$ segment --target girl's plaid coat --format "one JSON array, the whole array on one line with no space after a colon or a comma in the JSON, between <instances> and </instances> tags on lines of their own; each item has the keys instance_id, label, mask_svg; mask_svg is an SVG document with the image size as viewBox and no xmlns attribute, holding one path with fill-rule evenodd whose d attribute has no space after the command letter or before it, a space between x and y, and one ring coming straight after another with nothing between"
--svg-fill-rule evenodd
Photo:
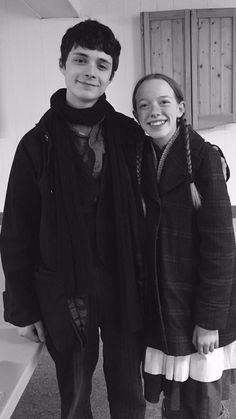
<instances>
[{"instance_id":1,"label":"girl's plaid coat","mask_svg":"<svg viewBox=\"0 0 236 419\"><path fill-rule=\"evenodd\" d=\"M235 262L235 241L233 229L231 206L224 177L219 153L195 132L190 130L190 143L194 180L203 200L200 210L195 210L191 199L184 144L181 132L170 149L163 168L159 184L157 186L156 173L153 161L153 151L149 139L145 141L142 164L142 191L146 206L146 214L147 234L144 245L146 254L145 309L145 326L146 344L172 355L186 355L196 351L192 344L193 329L196 324L206 329L219 330L220 346L225 346L236 339L236 285Z\"/></svg>"}]
</instances>

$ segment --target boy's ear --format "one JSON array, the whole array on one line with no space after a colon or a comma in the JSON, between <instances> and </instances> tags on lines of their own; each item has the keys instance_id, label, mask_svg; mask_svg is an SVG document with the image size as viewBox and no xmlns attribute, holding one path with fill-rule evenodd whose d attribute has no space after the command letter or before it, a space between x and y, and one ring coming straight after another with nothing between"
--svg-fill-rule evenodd
<instances>
[{"instance_id":1,"label":"boy's ear","mask_svg":"<svg viewBox=\"0 0 236 419\"><path fill-rule=\"evenodd\" d=\"M178 111L178 118L182 117L183 113L184 115L185 109L185 103L186 102L182 101L178 104L179 113Z\"/></svg>"},{"instance_id":2,"label":"boy's ear","mask_svg":"<svg viewBox=\"0 0 236 419\"><path fill-rule=\"evenodd\" d=\"M63 75L64 75L65 71L65 67L62 62L62 60L60 57L59 62L59 68Z\"/></svg>"}]
</instances>

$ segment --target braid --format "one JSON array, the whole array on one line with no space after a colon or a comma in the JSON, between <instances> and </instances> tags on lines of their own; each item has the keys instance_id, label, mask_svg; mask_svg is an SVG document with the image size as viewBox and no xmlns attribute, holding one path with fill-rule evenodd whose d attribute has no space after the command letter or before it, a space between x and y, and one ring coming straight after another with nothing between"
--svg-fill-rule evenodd
<instances>
[{"instance_id":1,"label":"braid","mask_svg":"<svg viewBox=\"0 0 236 419\"><path fill-rule=\"evenodd\" d=\"M143 141L138 140L136 146L136 171L137 181L141 191L141 183L142 179L141 177L142 165L143 149L144 145ZM143 197L142 192L141 193L141 200L144 217L146 214L146 207L145 202Z\"/></svg>"},{"instance_id":2,"label":"braid","mask_svg":"<svg viewBox=\"0 0 236 419\"><path fill-rule=\"evenodd\" d=\"M138 184L141 185L141 170L142 164L143 146L143 141L138 140L136 146L136 173Z\"/></svg>"},{"instance_id":3,"label":"braid","mask_svg":"<svg viewBox=\"0 0 236 419\"><path fill-rule=\"evenodd\" d=\"M189 131L186 121L186 120L184 116L182 116L180 121L183 129L184 139L186 154L187 166L189 178L190 186L190 190L193 204L195 209L196 209L200 208L201 204L201 196L198 191L194 182L193 177L192 165L191 156L190 144Z\"/></svg>"}]
</instances>

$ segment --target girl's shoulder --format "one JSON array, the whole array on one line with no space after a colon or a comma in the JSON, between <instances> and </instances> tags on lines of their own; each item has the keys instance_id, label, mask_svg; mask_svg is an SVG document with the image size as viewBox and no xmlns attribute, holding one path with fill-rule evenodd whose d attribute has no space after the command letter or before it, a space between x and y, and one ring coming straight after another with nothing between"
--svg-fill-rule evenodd
<instances>
[{"instance_id":1,"label":"girl's shoulder","mask_svg":"<svg viewBox=\"0 0 236 419\"><path fill-rule=\"evenodd\" d=\"M221 149L208 141L207 141L198 133L191 127L189 127L190 144L191 150L191 154L193 165L196 169L202 164L205 162L205 164L210 164L217 165L222 160L219 158L223 156Z\"/></svg>"}]
</instances>

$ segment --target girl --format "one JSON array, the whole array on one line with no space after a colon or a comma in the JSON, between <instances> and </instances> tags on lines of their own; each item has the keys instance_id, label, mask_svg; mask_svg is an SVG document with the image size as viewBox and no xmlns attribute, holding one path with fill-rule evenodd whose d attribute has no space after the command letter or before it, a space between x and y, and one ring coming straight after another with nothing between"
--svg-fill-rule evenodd
<instances>
[{"instance_id":1,"label":"girl","mask_svg":"<svg viewBox=\"0 0 236 419\"><path fill-rule=\"evenodd\" d=\"M206 419L227 418L227 412L220 400L228 398L229 383L235 383L236 353L236 301L235 244L232 221L231 206L223 173L219 153L185 123L185 104L181 90L174 80L162 74L152 74L142 78L136 85L133 95L134 115L147 135L145 143L140 144L137 157L137 174L143 197L146 229L144 248L146 259L146 279L144 287L145 327L146 352L144 366L145 398L151 402L158 402L160 394L163 390L163 418L196 419Z\"/></svg>"}]
</instances>

